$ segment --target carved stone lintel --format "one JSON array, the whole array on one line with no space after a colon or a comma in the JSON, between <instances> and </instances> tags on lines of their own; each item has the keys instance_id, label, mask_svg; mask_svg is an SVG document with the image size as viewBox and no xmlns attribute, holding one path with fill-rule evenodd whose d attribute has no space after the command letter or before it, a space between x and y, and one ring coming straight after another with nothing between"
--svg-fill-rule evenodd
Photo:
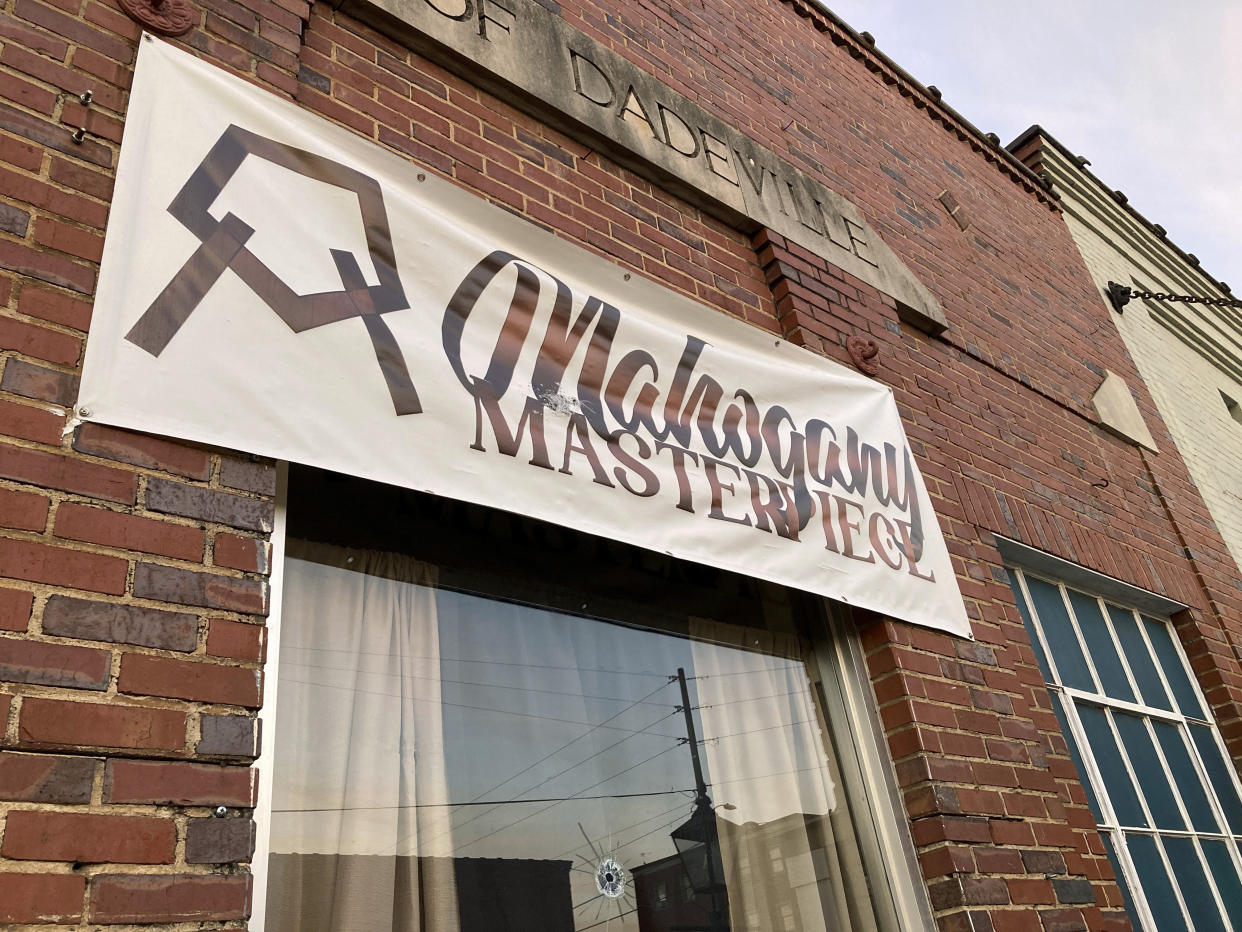
<instances>
[{"instance_id":1,"label":"carved stone lintel","mask_svg":"<svg viewBox=\"0 0 1242 932\"><path fill-rule=\"evenodd\" d=\"M879 348L874 339L850 335L846 341L846 348L855 366L866 375L874 377L878 374L880 367L878 356Z\"/></svg>"},{"instance_id":2,"label":"carved stone lintel","mask_svg":"<svg viewBox=\"0 0 1242 932\"><path fill-rule=\"evenodd\" d=\"M942 332L949 324L937 298L868 223L857 206L742 130L664 83L649 66L636 64L574 27L546 0L512 0L486 4L437 0L335 0L333 6L557 127L742 231L768 228L888 295L912 318L911 325L928 332Z\"/></svg>"},{"instance_id":3,"label":"carved stone lintel","mask_svg":"<svg viewBox=\"0 0 1242 932\"><path fill-rule=\"evenodd\" d=\"M118 0L124 12L150 32L165 36L174 37L185 34L199 22L199 12L188 0Z\"/></svg>"}]
</instances>

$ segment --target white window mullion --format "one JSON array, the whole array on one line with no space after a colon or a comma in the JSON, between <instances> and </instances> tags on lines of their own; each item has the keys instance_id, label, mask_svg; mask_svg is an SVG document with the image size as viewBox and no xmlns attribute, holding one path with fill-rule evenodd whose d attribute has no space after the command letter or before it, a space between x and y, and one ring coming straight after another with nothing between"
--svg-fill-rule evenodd
<instances>
[{"instance_id":1,"label":"white window mullion","mask_svg":"<svg viewBox=\"0 0 1242 932\"><path fill-rule=\"evenodd\" d=\"M1231 920L1225 907L1223 899L1201 844L1201 836L1193 836L1192 842L1205 876L1207 879L1218 909L1227 930L1233 932L1235 925Z\"/></svg>"},{"instance_id":2,"label":"white window mullion","mask_svg":"<svg viewBox=\"0 0 1242 932\"><path fill-rule=\"evenodd\" d=\"M1034 601L1031 597L1024 572L1020 570L1014 570L1015 575L1020 585L1022 597L1025 601L1029 615L1036 629L1036 633L1046 661L1053 676L1054 682L1058 687L1064 687L1064 680L1060 673L1054 654L1051 649L1045 634L1042 621L1039 617Z\"/></svg>"},{"instance_id":3,"label":"white window mullion","mask_svg":"<svg viewBox=\"0 0 1242 932\"><path fill-rule=\"evenodd\" d=\"M1128 888L1130 902L1139 913L1138 919L1144 932L1158 932L1155 921L1138 877L1137 869L1130 855L1126 833L1118 828L1109 831L1115 856L1122 873L1121 877L1116 878L1119 883L1123 884Z\"/></svg>"},{"instance_id":4,"label":"white window mullion","mask_svg":"<svg viewBox=\"0 0 1242 932\"><path fill-rule=\"evenodd\" d=\"M1183 741L1187 745L1194 765L1206 790L1215 815L1224 833L1228 836L1233 836L1234 832L1214 783L1207 774L1206 762L1202 758L1188 726L1183 729L1184 735ZM1207 726L1211 738L1225 763L1228 776L1235 792L1242 796L1242 783L1239 779L1236 767L1232 763L1232 758L1216 727L1210 722Z\"/></svg>"},{"instance_id":5,"label":"white window mullion","mask_svg":"<svg viewBox=\"0 0 1242 932\"><path fill-rule=\"evenodd\" d=\"M1077 710L1077 706L1067 689L1053 699L1062 701L1063 713L1071 731L1070 739L1077 744L1079 756L1088 772L1082 776L1091 783L1105 823L1097 827L1109 835L1123 876L1117 879L1129 888L1131 902L1140 914L1140 921L1147 932L1159 932L1139 881L1135 866L1129 854L1124 831L1116 814ZM1140 791L1136 784L1136 793L1152 827L1150 834L1155 834L1154 825ZM1123 754L1123 762L1129 770L1128 762ZM1111 730L1113 725L1106 715Z\"/></svg>"},{"instance_id":6,"label":"white window mullion","mask_svg":"<svg viewBox=\"0 0 1242 932\"><path fill-rule=\"evenodd\" d=\"M1211 717L1212 713L1200 686L1197 675L1190 663L1188 657L1175 627L1170 620L1167 624L1169 634L1174 647L1174 653L1181 664L1182 669L1188 680L1199 707L1201 713Z\"/></svg>"},{"instance_id":7,"label":"white window mullion","mask_svg":"<svg viewBox=\"0 0 1242 932\"><path fill-rule=\"evenodd\" d=\"M1136 774L1124 744L1121 740L1119 732L1113 719L1112 710L1106 706L1102 706L1106 721L1121 756L1122 763L1131 781L1141 808L1152 831L1159 831L1156 821L1147 801L1146 796Z\"/></svg>"},{"instance_id":8,"label":"white window mullion","mask_svg":"<svg viewBox=\"0 0 1242 932\"><path fill-rule=\"evenodd\" d=\"M1138 629L1156 670L1163 688L1172 708L1181 717L1185 717L1180 712L1180 707L1175 693L1165 673L1161 659L1154 649L1147 630L1147 622L1141 613L1134 612L1138 625ZM1175 647L1180 647L1180 642L1174 637Z\"/></svg>"},{"instance_id":9,"label":"white window mullion","mask_svg":"<svg viewBox=\"0 0 1242 932\"><path fill-rule=\"evenodd\" d=\"M1194 925L1191 919L1176 876L1172 871L1171 863L1161 840L1163 834L1157 831L1150 833L1152 837L1157 851L1182 915L1186 928L1194 932ZM1164 932L1155 926L1153 921L1152 932Z\"/></svg>"},{"instance_id":10,"label":"white window mullion","mask_svg":"<svg viewBox=\"0 0 1242 932\"><path fill-rule=\"evenodd\" d=\"M1102 599L1097 598L1096 601L1101 612L1107 631L1116 651L1127 679L1137 703L1141 703L1143 699L1143 693L1129 663L1126 653L1114 626L1109 609L1109 605Z\"/></svg>"},{"instance_id":11,"label":"white window mullion","mask_svg":"<svg viewBox=\"0 0 1242 932\"><path fill-rule=\"evenodd\" d=\"M1169 785L1175 803L1186 827L1187 834L1198 834L1190 817L1189 811L1181 797L1181 792L1164 755L1163 749L1150 721L1145 719L1140 723L1147 733L1150 739L1158 761L1164 772Z\"/></svg>"},{"instance_id":12,"label":"white window mullion","mask_svg":"<svg viewBox=\"0 0 1242 932\"><path fill-rule=\"evenodd\" d=\"M1177 782L1174 778L1160 742L1149 720L1144 720L1142 724L1148 734L1159 762L1164 771L1180 814L1186 826L1186 832L1157 831L1161 835L1167 836L1188 837L1192 843L1208 881L1218 908L1228 929L1233 927L1228 920L1222 900L1197 839L1205 833L1201 833L1195 828ZM1175 875L1170 873L1170 879L1176 889L1180 889ZM1193 928L1187 914L1188 928Z\"/></svg>"},{"instance_id":13,"label":"white window mullion","mask_svg":"<svg viewBox=\"0 0 1242 932\"><path fill-rule=\"evenodd\" d=\"M1133 713L1137 715L1160 720L1173 724L1182 724L1186 717L1175 713L1171 713L1167 710L1146 706L1093 693L1071 687L1064 687L1065 692L1075 697L1083 699L1095 704Z\"/></svg>"},{"instance_id":14,"label":"white window mullion","mask_svg":"<svg viewBox=\"0 0 1242 932\"><path fill-rule=\"evenodd\" d=\"M1101 816L1107 824L1103 827L1120 828L1120 822L1113 808L1111 799L1106 790L1106 786L1080 718L1075 703L1066 690L1061 690L1061 697L1054 697L1054 701L1061 700L1064 717L1071 731L1070 739L1074 741L1079 751L1079 756L1088 772L1083 775L1090 783L1101 810Z\"/></svg>"},{"instance_id":15,"label":"white window mullion","mask_svg":"<svg viewBox=\"0 0 1242 932\"><path fill-rule=\"evenodd\" d=\"M1089 672L1097 692L1101 696L1105 695L1102 680L1097 671L1095 663L1079 624L1066 588L1056 583L1051 583L1056 586L1061 599L1072 629L1075 635Z\"/></svg>"}]
</instances>

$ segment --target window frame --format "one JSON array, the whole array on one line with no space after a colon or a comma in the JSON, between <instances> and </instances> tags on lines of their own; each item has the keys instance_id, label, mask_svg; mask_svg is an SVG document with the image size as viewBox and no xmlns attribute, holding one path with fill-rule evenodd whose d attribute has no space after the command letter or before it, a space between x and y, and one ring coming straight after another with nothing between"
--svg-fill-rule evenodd
<instances>
[{"instance_id":1,"label":"window frame","mask_svg":"<svg viewBox=\"0 0 1242 932\"><path fill-rule=\"evenodd\" d=\"M826 718L847 723L833 729L831 741L849 740L848 753L834 752L845 798L849 798L865 868L882 868L887 897L877 897L877 919L883 932L914 932L935 927L927 888L922 879L908 819L892 763L857 631L849 616L849 607L821 598L825 606L823 636L814 639L813 648L818 669L835 675L822 677L818 684ZM288 508L289 462L276 462L277 486L271 545L266 661L264 667L264 702L258 714L259 734L274 732L279 695L277 691ZM262 932L265 925L275 742L272 738L262 742L255 762L257 787L255 808L256 842L251 863L251 914L245 925L250 932Z\"/></svg>"},{"instance_id":2,"label":"window frame","mask_svg":"<svg viewBox=\"0 0 1242 932\"><path fill-rule=\"evenodd\" d=\"M1184 605L1074 565L1006 539L997 540L1018 597L1025 601L1024 619L1053 680L1045 684L1068 731L1065 736L1085 772L1079 775L1098 807L1097 831L1112 851L1112 860L1120 868L1122 891L1144 929L1159 929L1127 840L1131 834L1153 839L1187 929L1196 928L1163 838L1186 838L1193 846L1224 927L1242 931L1242 923L1231 919L1200 840L1222 841L1238 876L1242 878L1242 831L1231 830L1228 813L1189 728L1193 725L1209 728L1217 751L1225 760L1235 793L1242 797L1242 783L1169 616L1185 609ZM1066 685L1027 580L1035 579L1056 588L1096 691ZM1138 717L1172 794L1183 829L1160 828L1113 714L1117 712ZM1101 710L1148 826L1123 826L1079 711L1080 704ZM1109 697L1069 595L1070 590L1095 601L1135 702ZM1197 829L1156 730L1155 721L1174 725L1220 832ZM1138 631L1173 710L1147 705L1108 607L1134 613ZM1177 659L1199 706L1199 717L1183 712L1162 659L1155 650L1147 622L1166 625Z\"/></svg>"},{"instance_id":3,"label":"window frame","mask_svg":"<svg viewBox=\"0 0 1242 932\"><path fill-rule=\"evenodd\" d=\"M883 873L895 915L891 917L902 932L935 928L927 886L918 862L904 800L899 788L856 627L846 607L827 599L827 637L815 640L814 647L820 669L836 671L837 676L819 683L828 719L838 716L852 724L848 728L853 753L836 755L844 797L861 803L854 815L865 864L870 869L877 863L887 865Z\"/></svg>"}]
</instances>

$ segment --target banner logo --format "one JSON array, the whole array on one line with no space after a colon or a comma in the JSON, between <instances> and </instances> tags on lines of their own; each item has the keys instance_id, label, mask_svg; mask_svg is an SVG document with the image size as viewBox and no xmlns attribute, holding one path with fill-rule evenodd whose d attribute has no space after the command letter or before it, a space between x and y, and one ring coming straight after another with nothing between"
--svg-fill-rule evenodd
<instances>
[{"instance_id":1,"label":"banner logo","mask_svg":"<svg viewBox=\"0 0 1242 932\"><path fill-rule=\"evenodd\" d=\"M168 211L202 242L128 333L127 339L157 358L226 269L230 269L296 333L353 318L363 319L397 415L419 413L422 409L401 350L381 315L410 307L396 270L391 233L380 187L372 177L331 159L282 144L230 124L168 207ZM356 194L366 234L369 256L381 283L369 287L354 255L346 250L330 250L343 286L341 291L298 295L245 246L254 230L230 212L217 222L208 210L248 155L263 159L305 176Z\"/></svg>"}]
</instances>

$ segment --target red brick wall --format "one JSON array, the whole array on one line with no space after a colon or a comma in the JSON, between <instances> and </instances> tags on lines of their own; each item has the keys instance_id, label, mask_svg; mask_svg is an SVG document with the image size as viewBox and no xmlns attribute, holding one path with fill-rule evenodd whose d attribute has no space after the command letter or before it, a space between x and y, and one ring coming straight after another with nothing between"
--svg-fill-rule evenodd
<instances>
[{"instance_id":1,"label":"red brick wall","mask_svg":"<svg viewBox=\"0 0 1242 932\"><path fill-rule=\"evenodd\" d=\"M863 622L867 660L933 905L942 929L1063 930L1124 927L1119 896L1003 574L993 532L1190 604L1177 625L1235 753L1242 751L1239 671L1233 648L1242 618L1237 574L1051 202L988 147L823 17L781 0L730 0L709 4L564 2L565 19L732 122L852 200L941 301L951 328L935 340L900 325L890 299L775 235L746 236L343 15L296 0L202 0L200 25L180 41L203 56L356 131L565 238L713 306L848 364L844 336L867 335L880 344L881 380L893 387L944 529L978 640L972 643L878 618ZM260 704L274 471L241 455L88 425L67 434L139 31L110 1L9 0L0 14L0 709L0 922L237 928L248 903L256 707ZM1106 367L1128 380L1163 451L1151 457L1101 431L1088 402ZM964 232L936 199L946 189L963 205Z\"/></svg>"}]
</instances>

